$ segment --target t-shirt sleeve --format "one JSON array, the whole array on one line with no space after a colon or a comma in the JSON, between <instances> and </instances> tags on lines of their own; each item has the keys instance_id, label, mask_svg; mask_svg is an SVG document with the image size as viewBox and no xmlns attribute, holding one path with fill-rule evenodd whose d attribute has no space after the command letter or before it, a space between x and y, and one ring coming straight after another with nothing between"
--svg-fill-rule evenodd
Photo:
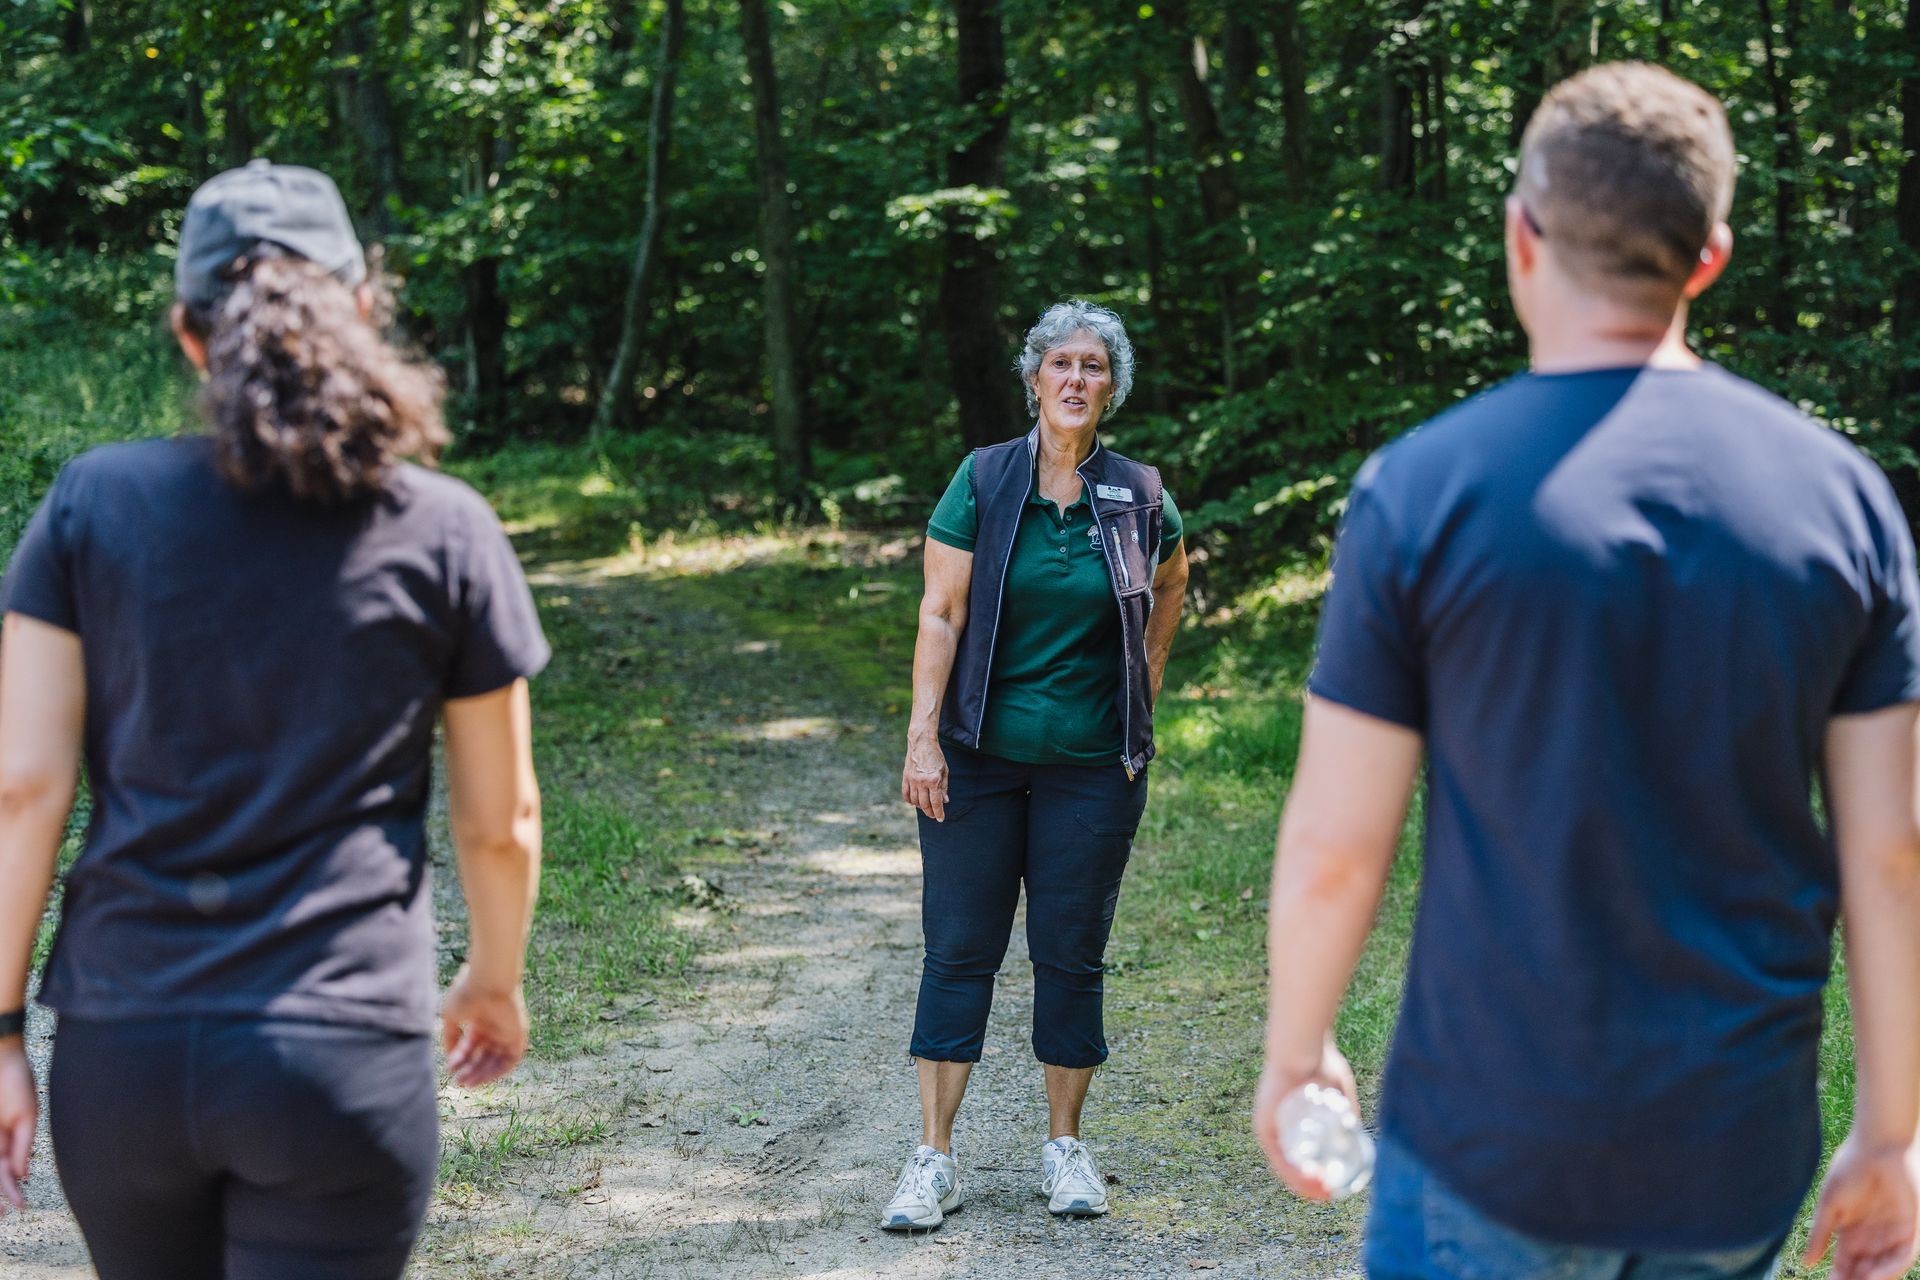
<instances>
[{"instance_id":1,"label":"t-shirt sleeve","mask_svg":"<svg viewBox=\"0 0 1920 1280\"><path fill-rule=\"evenodd\" d=\"M444 689L447 698L471 697L493 692L542 670L551 656L523 570L498 519L475 494L460 521L454 585L459 632Z\"/></svg>"},{"instance_id":2,"label":"t-shirt sleeve","mask_svg":"<svg viewBox=\"0 0 1920 1280\"><path fill-rule=\"evenodd\" d=\"M1313 695L1417 731L1424 731L1426 702L1423 663L1401 582L1401 555L1377 496L1356 484L1336 545L1331 584L1324 599L1315 664L1307 686Z\"/></svg>"},{"instance_id":3,"label":"t-shirt sleeve","mask_svg":"<svg viewBox=\"0 0 1920 1280\"><path fill-rule=\"evenodd\" d=\"M1915 550L1910 529L1889 486L1882 482L1877 488L1885 490L1869 499L1876 528L1876 581L1872 584L1873 606L1866 631L1850 662L1833 704L1833 714L1861 714L1920 699L1920 579L1916 579Z\"/></svg>"},{"instance_id":4,"label":"t-shirt sleeve","mask_svg":"<svg viewBox=\"0 0 1920 1280\"><path fill-rule=\"evenodd\" d=\"M978 529L978 516L972 481L974 464L973 456L969 454L959 467L936 506L928 524L927 533L930 538L961 550L973 552Z\"/></svg>"},{"instance_id":5,"label":"t-shirt sleeve","mask_svg":"<svg viewBox=\"0 0 1920 1280\"><path fill-rule=\"evenodd\" d=\"M15 549L0 589L0 608L78 633L78 611L74 594L69 538L72 525L70 468L62 471L31 519Z\"/></svg>"},{"instance_id":6,"label":"t-shirt sleeve","mask_svg":"<svg viewBox=\"0 0 1920 1280\"><path fill-rule=\"evenodd\" d=\"M1161 535L1157 563L1166 563L1179 547L1185 534L1184 520L1170 492L1163 489Z\"/></svg>"}]
</instances>

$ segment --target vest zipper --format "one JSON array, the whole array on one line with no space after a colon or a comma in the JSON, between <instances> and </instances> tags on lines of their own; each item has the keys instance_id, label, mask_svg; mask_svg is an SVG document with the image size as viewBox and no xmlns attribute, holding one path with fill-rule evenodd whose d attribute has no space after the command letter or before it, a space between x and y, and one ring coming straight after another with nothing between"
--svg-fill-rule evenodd
<instances>
[{"instance_id":1,"label":"vest zipper","mask_svg":"<svg viewBox=\"0 0 1920 1280\"><path fill-rule=\"evenodd\" d=\"M1130 783L1136 776L1129 751L1131 740L1131 665L1129 659L1131 640L1125 607L1116 591L1116 605L1122 626L1123 722L1122 764ZM1111 525L1112 539L1101 538L1103 555L1108 563L1111 577L1130 586L1130 577L1118 548L1119 534L1117 522ZM1086 488L1088 501L1097 527L1102 519L1096 494L1097 486L1077 470Z\"/></svg>"}]
</instances>

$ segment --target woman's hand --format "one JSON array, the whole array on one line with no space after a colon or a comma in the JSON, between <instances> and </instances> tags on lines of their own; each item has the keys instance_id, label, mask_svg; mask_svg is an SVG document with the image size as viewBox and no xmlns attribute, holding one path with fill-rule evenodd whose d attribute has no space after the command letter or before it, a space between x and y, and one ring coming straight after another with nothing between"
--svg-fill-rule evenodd
<instances>
[{"instance_id":1,"label":"woman's hand","mask_svg":"<svg viewBox=\"0 0 1920 1280\"><path fill-rule=\"evenodd\" d=\"M529 1038L529 1018L520 986L491 987L476 981L469 966L463 966L449 987L442 1008L443 1033L448 1073L455 1084L470 1088L490 1083L508 1075L526 1054Z\"/></svg>"},{"instance_id":2,"label":"woman's hand","mask_svg":"<svg viewBox=\"0 0 1920 1280\"><path fill-rule=\"evenodd\" d=\"M0 1040L0 1198L21 1212L27 1207L24 1192L38 1119L36 1085L22 1037L16 1036Z\"/></svg>"},{"instance_id":3,"label":"woman's hand","mask_svg":"<svg viewBox=\"0 0 1920 1280\"><path fill-rule=\"evenodd\" d=\"M948 796L948 769L944 754L935 735L910 735L902 779L902 798L935 821L944 821L945 807Z\"/></svg>"},{"instance_id":4,"label":"woman's hand","mask_svg":"<svg viewBox=\"0 0 1920 1280\"><path fill-rule=\"evenodd\" d=\"M1269 1053L1256 1091L1253 1115L1253 1128L1258 1143L1275 1175L1297 1195L1306 1200L1329 1201L1332 1195L1320 1180L1297 1169L1286 1158L1281 1141L1278 1112L1281 1101L1295 1089L1310 1083L1317 1083L1338 1089L1352 1103L1357 1115L1359 1108L1355 1081L1350 1065L1328 1035L1323 1047L1320 1061L1312 1071L1287 1070Z\"/></svg>"}]
</instances>

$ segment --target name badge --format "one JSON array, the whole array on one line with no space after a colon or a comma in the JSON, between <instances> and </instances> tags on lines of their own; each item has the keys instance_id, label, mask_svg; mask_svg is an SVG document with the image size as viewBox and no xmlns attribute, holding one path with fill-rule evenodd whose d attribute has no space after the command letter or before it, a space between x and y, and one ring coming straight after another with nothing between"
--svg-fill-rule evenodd
<instances>
[{"instance_id":1,"label":"name badge","mask_svg":"<svg viewBox=\"0 0 1920 1280\"><path fill-rule=\"evenodd\" d=\"M1134 494L1130 488L1106 485L1096 485L1096 493L1099 498L1108 500L1125 502L1134 500Z\"/></svg>"}]
</instances>

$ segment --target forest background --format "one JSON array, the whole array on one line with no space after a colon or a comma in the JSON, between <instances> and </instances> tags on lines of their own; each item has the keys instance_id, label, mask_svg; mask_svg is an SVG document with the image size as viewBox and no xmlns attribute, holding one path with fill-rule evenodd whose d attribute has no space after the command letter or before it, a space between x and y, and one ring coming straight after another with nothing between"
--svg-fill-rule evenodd
<instances>
[{"instance_id":1,"label":"forest background","mask_svg":"<svg viewBox=\"0 0 1920 1280\"><path fill-rule=\"evenodd\" d=\"M1856 438L1916 495L1913 401L1920 371L1920 17L1894 0L1169 0L1141 4L861 0L311 0L305 3L0 0L0 359L172 360L157 341L179 215L197 182L259 154L328 170L401 287L400 332L447 370L460 451L585 450L654 517L750 522L793 511L852 521L918 520L966 446L1011 437L1026 425L1011 365L1022 327L1052 300L1088 296L1122 314L1141 354L1136 397L1109 425L1119 448L1159 464L1192 517L1201 603L1323 558L1347 478L1369 450L1441 407L1520 368L1525 352L1504 289L1499 208L1517 138L1546 86L1593 60L1640 57L1673 66L1727 103L1741 154L1733 268L1695 311L1698 347ZM12 492L32 498L71 449L3 412ZM0 519L4 543L26 514L16 501Z\"/></svg>"},{"instance_id":2,"label":"forest background","mask_svg":"<svg viewBox=\"0 0 1920 1280\"><path fill-rule=\"evenodd\" d=\"M1164 750L1109 965L1114 1032L1159 1097L1105 1115L1129 1140L1128 1231L1175 1219L1227 1237L1244 1226L1241 1173L1258 1165L1246 1132L1264 985L1262 897L1332 535L1349 478L1369 451L1446 405L1524 367L1525 348L1505 293L1500 208L1519 135L1548 85L1597 59L1640 58L1668 64L1726 102L1740 155L1733 266L1693 311L1695 348L1791 399L1871 452L1920 511L1920 16L1906 0L1186 0L1058 6L1030 0L202 0L0 0L0 556L66 459L94 442L187 428L191 382L163 330L179 218L198 182L258 155L329 171L398 287L397 332L447 373L454 468L492 497L534 567L557 658L538 695L551 837L533 983L538 1056L559 1063L604 1041L609 1011L679 982L705 935L679 929L683 875L760 842L759 786L728 782L761 758L734 740L737 702L822 714L877 804L896 780L918 566L911 537L966 449L1026 428L1013 364L1020 332L1051 301L1087 296L1124 316L1141 359L1133 398L1104 428L1118 448L1162 467L1189 520L1193 596L1155 725ZM1417 836L1411 834L1339 1032L1370 1092L1391 1031L1418 886ZM475 1152L508 1153L506 1137L462 1122L448 1131L433 1257L469 1248L460 1208L501 1193ZM1852 1099L1850 1019L1835 982L1822 1051L1828 1149L1845 1130ZM766 673L660 634L744 636L791 664ZM505 1129L659 1146L636 1117L610 1111L599 1128L515 1129L530 1095ZM628 595L564 586L609 555L645 567ZM1339 1241L1333 1218L1300 1237Z\"/></svg>"}]
</instances>

